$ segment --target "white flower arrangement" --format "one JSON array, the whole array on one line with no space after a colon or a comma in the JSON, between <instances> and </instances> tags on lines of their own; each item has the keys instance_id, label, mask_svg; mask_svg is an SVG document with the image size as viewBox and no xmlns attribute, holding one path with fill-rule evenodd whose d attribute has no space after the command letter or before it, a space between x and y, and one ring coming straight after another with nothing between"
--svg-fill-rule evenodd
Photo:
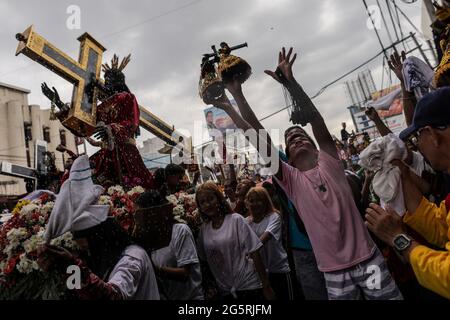
<instances>
[{"instance_id":1,"label":"white flower arrangement","mask_svg":"<svg viewBox=\"0 0 450 320\"><path fill-rule=\"evenodd\" d=\"M166 198L169 202L175 206L178 205L178 198L174 195L173 194L166 197Z\"/></svg>"},{"instance_id":2,"label":"white flower arrangement","mask_svg":"<svg viewBox=\"0 0 450 320\"><path fill-rule=\"evenodd\" d=\"M7 240L10 242L15 242L20 243L20 241L26 238L28 233L26 228L20 227L22 228L14 228L10 230L7 234Z\"/></svg>"},{"instance_id":3,"label":"white flower arrangement","mask_svg":"<svg viewBox=\"0 0 450 320\"><path fill-rule=\"evenodd\" d=\"M176 205L173 210L174 217L175 216L181 216L183 215L185 211L183 206L181 205Z\"/></svg>"},{"instance_id":4,"label":"white flower arrangement","mask_svg":"<svg viewBox=\"0 0 450 320\"><path fill-rule=\"evenodd\" d=\"M201 218L200 218L198 209L196 208L195 195L188 194L181 192L179 193L170 195L165 198L174 206L173 210L173 214L174 218L177 222L187 224L191 227L195 228L198 220L201 224Z\"/></svg>"},{"instance_id":5,"label":"white flower arrangement","mask_svg":"<svg viewBox=\"0 0 450 320\"><path fill-rule=\"evenodd\" d=\"M107 193L110 195L112 195L116 193L120 195L126 194L125 193L125 192L123 188L121 186L117 185L118 186L113 186L109 188Z\"/></svg>"},{"instance_id":6,"label":"white flower arrangement","mask_svg":"<svg viewBox=\"0 0 450 320\"><path fill-rule=\"evenodd\" d=\"M145 192L145 189L140 186L137 186L133 188L127 193L130 197L131 196L135 194L141 194Z\"/></svg>"},{"instance_id":7,"label":"white flower arrangement","mask_svg":"<svg viewBox=\"0 0 450 320\"><path fill-rule=\"evenodd\" d=\"M31 237L23 243L23 247L28 255L30 252L36 251L39 247L45 243L44 238L43 238L45 230L42 227L39 232Z\"/></svg>"},{"instance_id":8,"label":"white flower arrangement","mask_svg":"<svg viewBox=\"0 0 450 320\"><path fill-rule=\"evenodd\" d=\"M21 244L18 242L11 242L4 248L3 253L5 254L9 257L11 257L12 256L12 252L16 250L16 248Z\"/></svg>"},{"instance_id":9,"label":"white flower arrangement","mask_svg":"<svg viewBox=\"0 0 450 320\"><path fill-rule=\"evenodd\" d=\"M53 209L55 203L51 201L48 202L44 205L41 207L41 212L49 214Z\"/></svg>"},{"instance_id":10,"label":"white flower arrangement","mask_svg":"<svg viewBox=\"0 0 450 320\"><path fill-rule=\"evenodd\" d=\"M106 205L113 206L113 203L110 196L105 195L101 195L103 196L100 196L98 201L97 204L102 205Z\"/></svg>"},{"instance_id":11,"label":"white flower arrangement","mask_svg":"<svg viewBox=\"0 0 450 320\"><path fill-rule=\"evenodd\" d=\"M16 266L17 270L21 273L28 274L32 272L34 270L40 270L39 266L38 266L37 262L30 259L25 255L27 254L22 254L21 253L19 262Z\"/></svg>"},{"instance_id":12,"label":"white flower arrangement","mask_svg":"<svg viewBox=\"0 0 450 320\"><path fill-rule=\"evenodd\" d=\"M23 215L27 216L39 210L40 210L40 208L38 204L34 203L31 203L25 206L21 209L20 214Z\"/></svg>"},{"instance_id":13,"label":"white flower arrangement","mask_svg":"<svg viewBox=\"0 0 450 320\"><path fill-rule=\"evenodd\" d=\"M52 240L51 240L50 244L56 246L62 246L66 248L71 250L75 250L79 249L79 248L77 244L73 239L73 236L71 232L67 232L61 236Z\"/></svg>"}]
</instances>

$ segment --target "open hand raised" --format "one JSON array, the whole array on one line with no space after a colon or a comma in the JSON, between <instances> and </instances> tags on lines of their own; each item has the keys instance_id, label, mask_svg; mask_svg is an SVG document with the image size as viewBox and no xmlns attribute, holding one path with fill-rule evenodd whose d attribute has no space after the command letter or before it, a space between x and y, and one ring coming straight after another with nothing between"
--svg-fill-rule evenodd
<instances>
[{"instance_id":1,"label":"open hand raised","mask_svg":"<svg viewBox=\"0 0 450 320\"><path fill-rule=\"evenodd\" d=\"M286 51L284 47L279 53L278 64L276 71L265 70L265 73L269 75L277 81L282 84L291 83L295 81L292 70L292 67L297 57L296 53L291 57L293 50L291 46L286 56Z\"/></svg>"},{"instance_id":2,"label":"open hand raised","mask_svg":"<svg viewBox=\"0 0 450 320\"><path fill-rule=\"evenodd\" d=\"M403 50L401 53L401 58L400 55L396 52L394 52L394 54L390 56L390 60L388 60L388 64L390 68L395 74L400 81L402 82L404 81L403 72L403 64L406 59L406 54Z\"/></svg>"}]
</instances>

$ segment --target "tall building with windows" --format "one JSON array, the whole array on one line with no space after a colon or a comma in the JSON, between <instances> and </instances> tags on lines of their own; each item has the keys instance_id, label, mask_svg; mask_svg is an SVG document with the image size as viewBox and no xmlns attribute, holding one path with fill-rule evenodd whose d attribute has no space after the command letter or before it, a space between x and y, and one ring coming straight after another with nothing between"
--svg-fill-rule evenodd
<instances>
[{"instance_id":1,"label":"tall building with windows","mask_svg":"<svg viewBox=\"0 0 450 320\"><path fill-rule=\"evenodd\" d=\"M57 168L63 171L64 155L55 149L59 144L63 144L72 151L77 152L75 137L72 133L63 127L59 121L50 121L50 109L42 109L37 105L30 105L28 102L28 95L31 91L4 83L0 83L0 160L7 161L11 163L32 168L35 168L35 144L37 140L43 140L47 142L47 150L55 154ZM24 180L0 175L0 195L10 195L26 193Z\"/></svg>"}]
</instances>

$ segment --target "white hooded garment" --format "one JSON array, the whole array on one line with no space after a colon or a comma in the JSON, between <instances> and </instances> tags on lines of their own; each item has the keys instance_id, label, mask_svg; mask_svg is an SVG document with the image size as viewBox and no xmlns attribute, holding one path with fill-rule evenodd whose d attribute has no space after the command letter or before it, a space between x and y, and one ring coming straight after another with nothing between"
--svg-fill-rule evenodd
<instances>
[{"instance_id":1,"label":"white hooded garment","mask_svg":"<svg viewBox=\"0 0 450 320\"><path fill-rule=\"evenodd\" d=\"M91 170L88 156L84 155L76 159L71 168L69 179L64 182L58 195L57 195L54 207L50 215L44 236L46 243L50 243L51 240L60 236L69 231L78 231L87 229L97 225L106 220L110 206L102 205L93 205L104 191L103 187L99 185L94 185L91 176Z\"/></svg>"}]
</instances>

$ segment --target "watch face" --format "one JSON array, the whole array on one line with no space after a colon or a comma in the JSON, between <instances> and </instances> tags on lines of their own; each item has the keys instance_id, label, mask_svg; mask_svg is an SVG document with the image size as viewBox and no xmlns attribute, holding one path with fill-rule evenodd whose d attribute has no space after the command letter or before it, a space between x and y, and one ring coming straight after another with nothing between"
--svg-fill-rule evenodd
<instances>
[{"instance_id":1,"label":"watch face","mask_svg":"<svg viewBox=\"0 0 450 320\"><path fill-rule=\"evenodd\" d=\"M405 236L403 235L399 235L394 241L394 242L396 249L401 250L402 250L406 249L409 245L411 241Z\"/></svg>"}]
</instances>

